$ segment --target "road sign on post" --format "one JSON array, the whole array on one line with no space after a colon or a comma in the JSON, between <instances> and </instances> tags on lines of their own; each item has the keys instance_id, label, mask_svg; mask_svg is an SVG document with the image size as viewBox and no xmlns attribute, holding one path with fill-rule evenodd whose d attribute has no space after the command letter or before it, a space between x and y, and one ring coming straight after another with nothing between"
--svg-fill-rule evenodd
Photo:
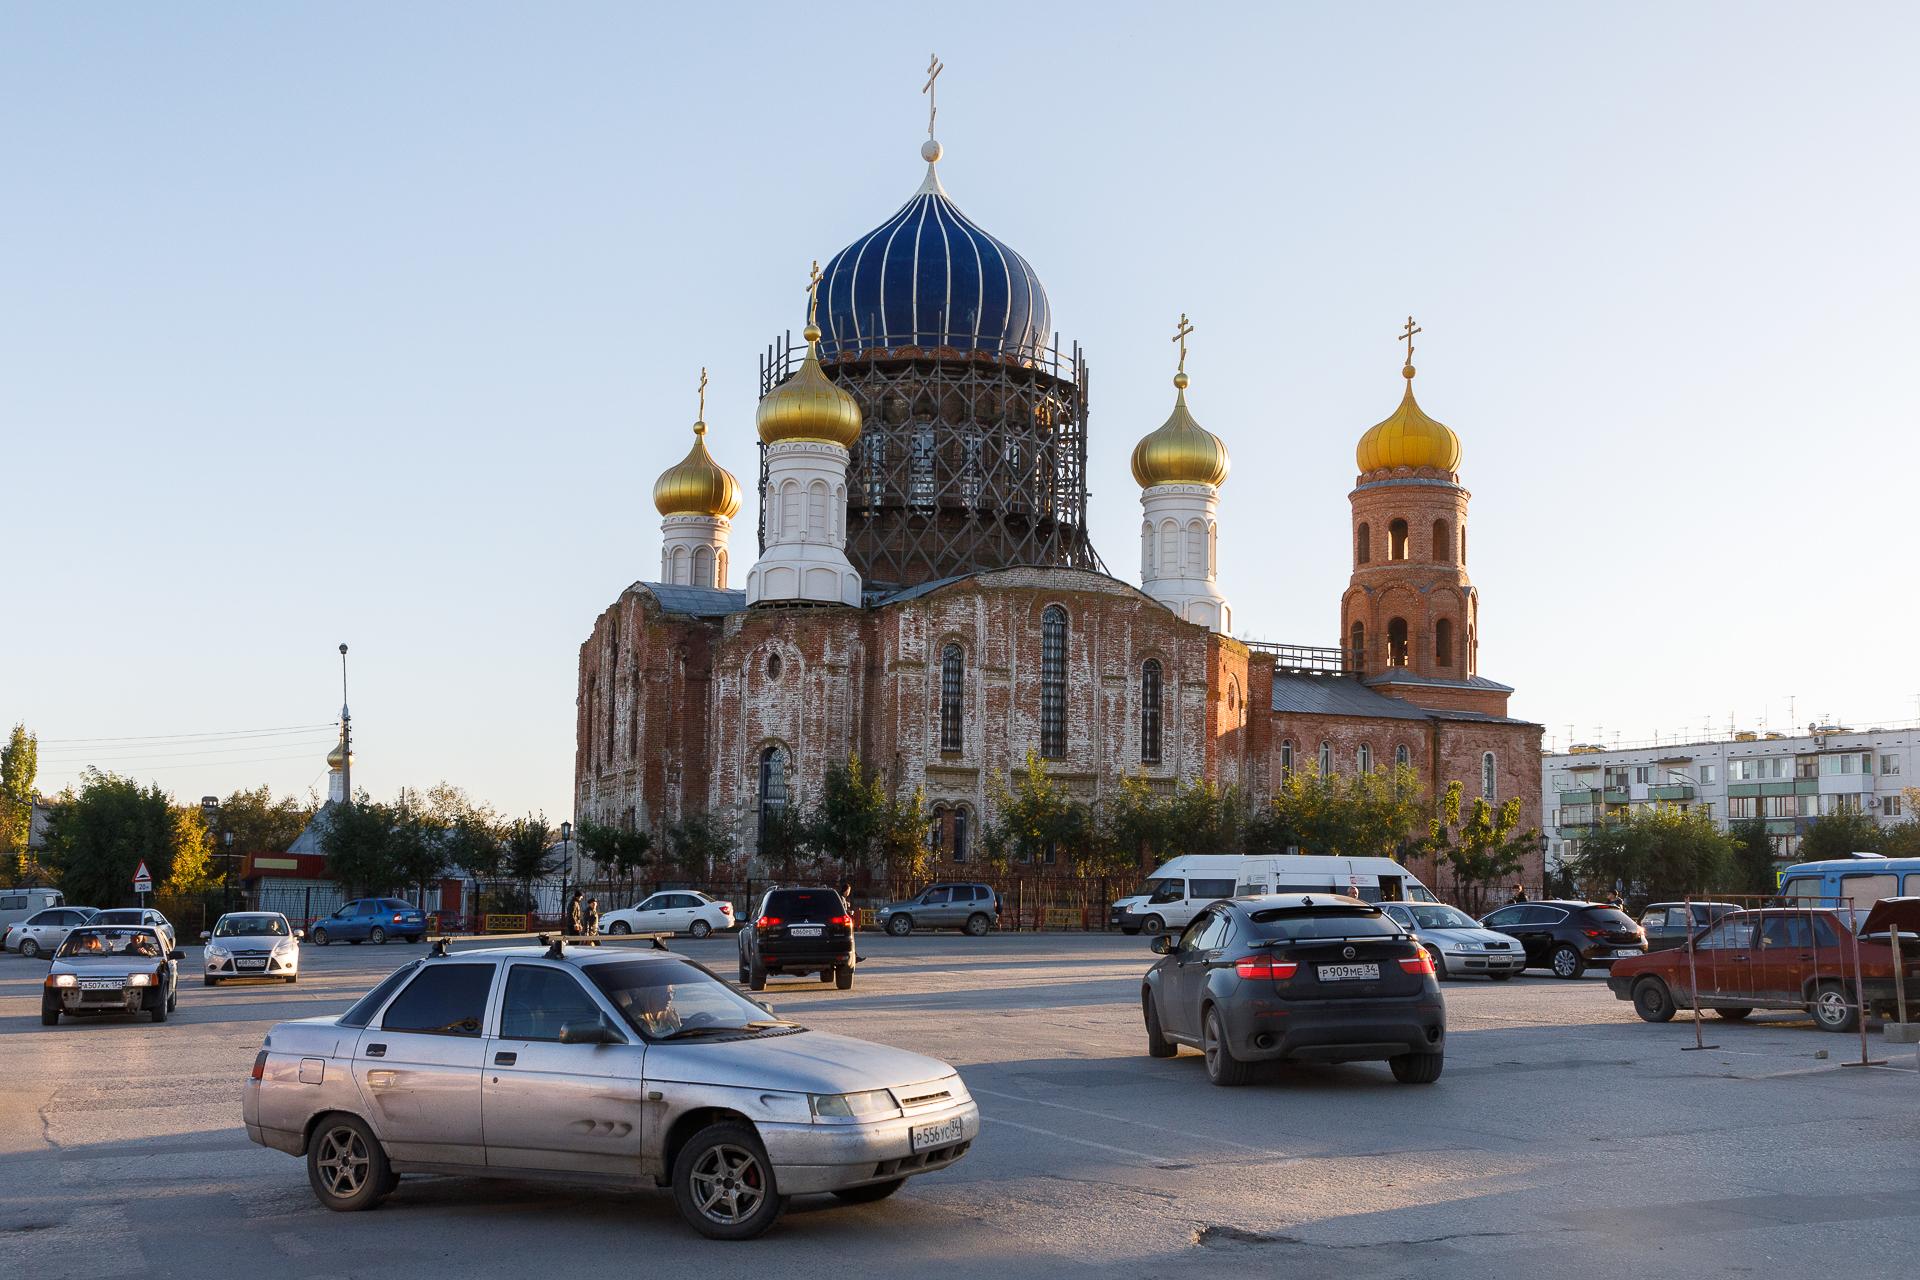
<instances>
[{"instance_id":1,"label":"road sign on post","mask_svg":"<svg viewBox=\"0 0 1920 1280\"><path fill-rule=\"evenodd\" d=\"M153 884L151 875L146 863L142 860L139 864L133 879L133 888L136 893L143 896L152 892Z\"/></svg>"}]
</instances>

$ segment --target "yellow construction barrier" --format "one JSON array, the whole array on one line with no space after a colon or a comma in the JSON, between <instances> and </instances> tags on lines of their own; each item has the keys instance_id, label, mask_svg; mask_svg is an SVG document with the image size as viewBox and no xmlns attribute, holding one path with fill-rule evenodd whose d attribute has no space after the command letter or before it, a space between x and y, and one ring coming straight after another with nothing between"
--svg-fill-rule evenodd
<instances>
[{"instance_id":1,"label":"yellow construction barrier","mask_svg":"<svg viewBox=\"0 0 1920 1280\"><path fill-rule=\"evenodd\" d=\"M856 927L860 929L874 928L876 924L876 918L874 910L870 908L859 908L855 910Z\"/></svg>"},{"instance_id":2,"label":"yellow construction barrier","mask_svg":"<svg viewBox=\"0 0 1920 1280\"><path fill-rule=\"evenodd\" d=\"M495 914L489 913L483 917L483 932L491 934L498 933L520 933L529 931L529 916L525 914Z\"/></svg>"}]
</instances>

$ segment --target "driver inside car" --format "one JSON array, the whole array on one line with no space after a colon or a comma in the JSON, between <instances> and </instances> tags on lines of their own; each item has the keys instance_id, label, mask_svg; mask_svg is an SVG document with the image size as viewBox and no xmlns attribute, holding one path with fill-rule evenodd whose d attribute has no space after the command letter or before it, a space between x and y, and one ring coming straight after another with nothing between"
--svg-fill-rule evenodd
<instances>
[{"instance_id":1,"label":"driver inside car","mask_svg":"<svg viewBox=\"0 0 1920 1280\"><path fill-rule=\"evenodd\" d=\"M673 985L667 984L641 987L635 992L633 1004L626 1012L649 1037L664 1038L682 1029L681 1015L673 1006Z\"/></svg>"}]
</instances>

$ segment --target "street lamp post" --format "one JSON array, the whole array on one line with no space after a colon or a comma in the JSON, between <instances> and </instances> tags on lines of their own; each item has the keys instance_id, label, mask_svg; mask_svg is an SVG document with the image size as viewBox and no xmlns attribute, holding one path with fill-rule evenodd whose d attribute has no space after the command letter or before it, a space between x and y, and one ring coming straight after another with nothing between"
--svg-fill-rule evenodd
<instances>
[{"instance_id":1,"label":"street lamp post","mask_svg":"<svg viewBox=\"0 0 1920 1280\"><path fill-rule=\"evenodd\" d=\"M573 840L574 824L570 821L564 819L560 826L563 849L562 881L560 897L560 910L562 917L564 931L568 905L567 893L569 876L573 859Z\"/></svg>"}]
</instances>

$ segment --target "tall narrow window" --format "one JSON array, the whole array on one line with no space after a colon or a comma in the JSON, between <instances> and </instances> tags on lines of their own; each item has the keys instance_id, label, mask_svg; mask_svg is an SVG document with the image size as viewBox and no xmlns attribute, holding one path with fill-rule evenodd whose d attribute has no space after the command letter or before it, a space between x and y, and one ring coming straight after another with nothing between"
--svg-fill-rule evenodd
<instances>
[{"instance_id":1,"label":"tall narrow window","mask_svg":"<svg viewBox=\"0 0 1920 1280\"><path fill-rule=\"evenodd\" d=\"M1294 767L1294 743L1289 739L1282 741L1280 748L1280 766L1283 779L1292 775Z\"/></svg>"},{"instance_id":2,"label":"tall narrow window","mask_svg":"<svg viewBox=\"0 0 1920 1280\"><path fill-rule=\"evenodd\" d=\"M1448 619L1442 618L1435 623L1435 660L1439 666L1451 666L1453 631L1452 622Z\"/></svg>"},{"instance_id":3,"label":"tall narrow window","mask_svg":"<svg viewBox=\"0 0 1920 1280\"><path fill-rule=\"evenodd\" d=\"M1370 774L1373 769L1373 759L1370 744L1361 744L1358 748L1356 754L1356 769L1359 774Z\"/></svg>"},{"instance_id":4,"label":"tall narrow window","mask_svg":"<svg viewBox=\"0 0 1920 1280\"><path fill-rule=\"evenodd\" d=\"M1389 665L1395 667L1406 667L1409 663L1409 649L1408 624L1404 618L1394 618L1389 621L1387 639L1388 652L1387 657Z\"/></svg>"},{"instance_id":5,"label":"tall narrow window","mask_svg":"<svg viewBox=\"0 0 1920 1280\"><path fill-rule=\"evenodd\" d=\"M1040 715L1041 756L1051 759L1065 758L1066 750L1066 658L1068 621L1066 611L1058 605L1049 605L1042 614Z\"/></svg>"},{"instance_id":6,"label":"tall narrow window","mask_svg":"<svg viewBox=\"0 0 1920 1280\"><path fill-rule=\"evenodd\" d=\"M778 746L769 746L761 753L759 787L759 834L763 846L766 839L769 825L785 812L788 801L787 757L784 749Z\"/></svg>"},{"instance_id":7,"label":"tall narrow window","mask_svg":"<svg viewBox=\"0 0 1920 1280\"><path fill-rule=\"evenodd\" d=\"M1447 562L1451 557L1451 540L1446 520L1435 520L1432 530L1432 558L1438 562Z\"/></svg>"},{"instance_id":8,"label":"tall narrow window","mask_svg":"<svg viewBox=\"0 0 1920 1280\"><path fill-rule=\"evenodd\" d=\"M1411 762L1410 749L1406 744L1396 745L1394 760L1396 768L1402 768L1409 767Z\"/></svg>"},{"instance_id":9,"label":"tall narrow window","mask_svg":"<svg viewBox=\"0 0 1920 1280\"><path fill-rule=\"evenodd\" d=\"M968 836L968 811L962 806L951 811L951 833L950 848L951 860L956 863L965 863L969 857Z\"/></svg>"},{"instance_id":10,"label":"tall narrow window","mask_svg":"<svg viewBox=\"0 0 1920 1280\"><path fill-rule=\"evenodd\" d=\"M1370 525L1364 522L1358 526L1356 538L1356 561L1360 564L1368 564L1371 558L1370 533Z\"/></svg>"},{"instance_id":11,"label":"tall narrow window","mask_svg":"<svg viewBox=\"0 0 1920 1280\"><path fill-rule=\"evenodd\" d=\"M1365 628L1363 622L1357 620L1351 624L1349 640L1349 663L1354 670L1365 670Z\"/></svg>"},{"instance_id":12,"label":"tall narrow window","mask_svg":"<svg viewBox=\"0 0 1920 1280\"><path fill-rule=\"evenodd\" d=\"M615 737L617 713L618 687L619 642L616 635L611 641L608 669L609 673L608 689L609 693L605 728L606 732L606 758L609 765L613 762L615 751Z\"/></svg>"},{"instance_id":13,"label":"tall narrow window","mask_svg":"<svg viewBox=\"0 0 1920 1280\"><path fill-rule=\"evenodd\" d=\"M958 752L963 748L964 653L959 644L948 644L942 651L939 723L940 731L940 750L944 752Z\"/></svg>"},{"instance_id":14,"label":"tall narrow window","mask_svg":"<svg viewBox=\"0 0 1920 1280\"><path fill-rule=\"evenodd\" d=\"M1389 526L1389 538L1388 559L1392 561L1403 561L1409 558L1408 542L1409 538L1409 526L1405 519L1394 519Z\"/></svg>"},{"instance_id":15,"label":"tall narrow window","mask_svg":"<svg viewBox=\"0 0 1920 1280\"><path fill-rule=\"evenodd\" d=\"M1493 752L1485 752L1481 759L1481 781L1483 797L1489 801L1496 799L1496 762Z\"/></svg>"},{"instance_id":16,"label":"tall narrow window","mask_svg":"<svg viewBox=\"0 0 1920 1280\"><path fill-rule=\"evenodd\" d=\"M1142 526L1142 579L1154 578L1154 543L1152 524L1148 523Z\"/></svg>"},{"instance_id":17,"label":"tall narrow window","mask_svg":"<svg viewBox=\"0 0 1920 1280\"><path fill-rule=\"evenodd\" d=\"M1319 775L1323 778L1331 776L1333 772L1333 756L1330 742L1323 740L1319 747L1318 760L1318 767Z\"/></svg>"},{"instance_id":18,"label":"tall narrow window","mask_svg":"<svg viewBox=\"0 0 1920 1280\"><path fill-rule=\"evenodd\" d=\"M714 553L711 547L703 545L693 551L692 585L699 587L712 587L716 585L714 579Z\"/></svg>"},{"instance_id":19,"label":"tall narrow window","mask_svg":"<svg viewBox=\"0 0 1920 1280\"><path fill-rule=\"evenodd\" d=\"M1158 659L1149 659L1142 665L1141 684L1141 731L1140 756L1143 763L1160 763L1162 750L1162 668Z\"/></svg>"}]
</instances>

